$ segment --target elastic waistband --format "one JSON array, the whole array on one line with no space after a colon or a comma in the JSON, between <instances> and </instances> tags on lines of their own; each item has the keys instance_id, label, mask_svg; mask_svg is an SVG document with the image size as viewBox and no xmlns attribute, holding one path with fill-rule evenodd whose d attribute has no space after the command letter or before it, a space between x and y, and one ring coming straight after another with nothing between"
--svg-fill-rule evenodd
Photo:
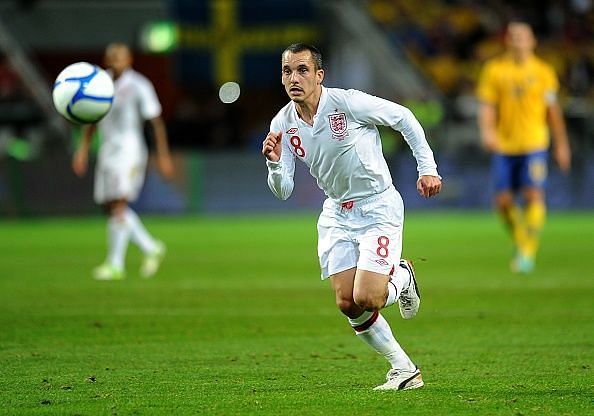
<instances>
[{"instance_id":1,"label":"elastic waistband","mask_svg":"<svg viewBox=\"0 0 594 416\"><path fill-rule=\"evenodd\" d=\"M356 207L363 206L376 201L380 199L391 192L395 191L394 185L391 185L383 191L377 194L372 195L368 197L357 200L346 201L341 203L334 203L337 208L341 209L350 210Z\"/></svg>"}]
</instances>

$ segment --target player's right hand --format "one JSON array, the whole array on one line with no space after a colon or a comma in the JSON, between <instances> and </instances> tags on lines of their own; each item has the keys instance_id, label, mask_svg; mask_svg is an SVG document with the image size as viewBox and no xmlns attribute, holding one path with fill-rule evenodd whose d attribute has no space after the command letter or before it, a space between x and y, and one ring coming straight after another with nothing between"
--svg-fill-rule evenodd
<instances>
[{"instance_id":1,"label":"player's right hand","mask_svg":"<svg viewBox=\"0 0 594 416\"><path fill-rule=\"evenodd\" d=\"M484 133L482 137L482 145L483 149L487 151L489 153L493 153L497 152L497 137L495 133Z\"/></svg>"},{"instance_id":2,"label":"player's right hand","mask_svg":"<svg viewBox=\"0 0 594 416\"><path fill-rule=\"evenodd\" d=\"M277 132L269 132L264 141L263 142L262 150L262 154L269 160L273 162L278 162L280 159L282 146L281 148L282 140L282 132L281 131Z\"/></svg>"}]
</instances>

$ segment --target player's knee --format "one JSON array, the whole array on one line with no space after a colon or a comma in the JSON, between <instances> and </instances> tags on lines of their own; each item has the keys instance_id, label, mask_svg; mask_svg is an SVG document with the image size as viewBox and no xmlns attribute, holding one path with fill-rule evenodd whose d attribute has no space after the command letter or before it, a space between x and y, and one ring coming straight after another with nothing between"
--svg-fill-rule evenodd
<instances>
[{"instance_id":1,"label":"player's knee","mask_svg":"<svg viewBox=\"0 0 594 416\"><path fill-rule=\"evenodd\" d=\"M110 217L118 217L122 215L127 207L126 201L122 200L118 200L114 201L111 201L102 205L102 207L105 214Z\"/></svg>"},{"instance_id":2,"label":"player's knee","mask_svg":"<svg viewBox=\"0 0 594 416\"><path fill-rule=\"evenodd\" d=\"M495 199L495 204L498 210L503 211L507 210L508 209L514 205L514 200L513 196L509 193L504 193L497 195Z\"/></svg>"},{"instance_id":3,"label":"player's knee","mask_svg":"<svg viewBox=\"0 0 594 416\"><path fill-rule=\"evenodd\" d=\"M525 190L524 189L523 196L527 203L539 203L543 201L544 201L544 195L543 191L537 188L529 188Z\"/></svg>"},{"instance_id":4,"label":"player's knee","mask_svg":"<svg viewBox=\"0 0 594 416\"><path fill-rule=\"evenodd\" d=\"M359 310L359 308L353 299L341 298L337 298L336 300L336 304L338 308L343 314L347 316L351 316L355 310Z\"/></svg>"},{"instance_id":5,"label":"player's knee","mask_svg":"<svg viewBox=\"0 0 594 416\"><path fill-rule=\"evenodd\" d=\"M360 292L354 294L354 302L361 308L368 311L380 309L384 305L385 301L380 299L372 293L366 292Z\"/></svg>"}]
</instances>

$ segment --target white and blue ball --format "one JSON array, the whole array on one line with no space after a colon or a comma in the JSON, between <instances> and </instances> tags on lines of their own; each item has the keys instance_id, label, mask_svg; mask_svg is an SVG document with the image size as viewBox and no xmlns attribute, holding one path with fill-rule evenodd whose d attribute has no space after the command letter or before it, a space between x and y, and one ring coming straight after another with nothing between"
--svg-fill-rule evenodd
<instances>
[{"instance_id":1,"label":"white and blue ball","mask_svg":"<svg viewBox=\"0 0 594 416\"><path fill-rule=\"evenodd\" d=\"M111 108L114 97L114 84L108 73L99 67L86 62L78 62L68 66L60 72L55 81L52 94L54 105L57 111L69 121L79 124L95 123L105 116Z\"/></svg>"}]
</instances>

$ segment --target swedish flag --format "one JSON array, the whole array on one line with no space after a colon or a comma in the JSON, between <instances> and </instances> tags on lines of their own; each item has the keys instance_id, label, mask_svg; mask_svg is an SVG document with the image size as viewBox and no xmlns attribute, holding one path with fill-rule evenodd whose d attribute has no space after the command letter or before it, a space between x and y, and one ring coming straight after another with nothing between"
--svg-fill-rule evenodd
<instances>
[{"instance_id":1,"label":"swedish flag","mask_svg":"<svg viewBox=\"0 0 594 416\"><path fill-rule=\"evenodd\" d=\"M179 22L178 37L178 74L184 82L197 85L212 84L220 85L228 81L240 81L249 85L257 85L280 80L280 54L285 47L294 42L316 42L318 36L315 21L315 10L312 1L300 1L298 7L289 8L283 1L265 0L244 1L236 0L178 0L173 3L175 19Z\"/></svg>"}]
</instances>

